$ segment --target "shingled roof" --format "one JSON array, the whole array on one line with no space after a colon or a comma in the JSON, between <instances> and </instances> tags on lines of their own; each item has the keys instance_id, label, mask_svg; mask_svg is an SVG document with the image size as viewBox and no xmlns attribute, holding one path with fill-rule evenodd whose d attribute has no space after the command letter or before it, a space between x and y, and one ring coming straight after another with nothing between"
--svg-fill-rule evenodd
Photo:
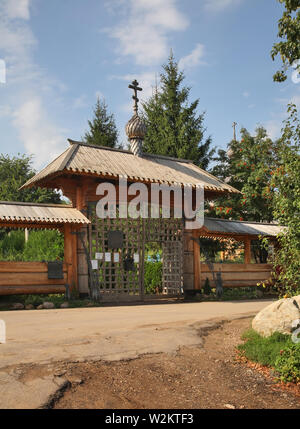
<instances>
[{"instance_id":1,"label":"shingled roof","mask_svg":"<svg viewBox=\"0 0 300 429\"><path fill-rule=\"evenodd\" d=\"M237 235L237 236L241 235L260 236L258 235L265 236L274 237L283 232L284 232L285 228L277 224L255 222L241 221L234 221L223 219L205 217L204 223L203 230L210 233L225 235L227 234L231 236Z\"/></svg>"},{"instance_id":2,"label":"shingled roof","mask_svg":"<svg viewBox=\"0 0 300 429\"><path fill-rule=\"evenodd\" d=\"M223 183L212 175L193 164L191 161L150 154L144 154L140 157L135 156L131 151L98 146L94 146L79 142L69 140L70 147L57 158L23 185L21 188L35 186L39 186L42 182L59 175L67 173L72 174L86 174L101 177L118 179L120 177L126 178L130 181L139 181L147 183L155 182L158 183L184 185L202 185L206 191L238 193L239 191L227 184Z\"/></svg>"},{"instance_id":3,"label":"shingled roof","mask_svg":"<svg viewBox=\"0 0 300 429\"><path fill-rule=\"evenodd\" d=\"M25 223L32 224L32 223L55 224L55 225L68 223L73 224L89 224L90 222L80 211L70 205L40 204L36 203L14 202L0 201L0 223L13 223L11 224Z\"/></svg>"}]
</instances>

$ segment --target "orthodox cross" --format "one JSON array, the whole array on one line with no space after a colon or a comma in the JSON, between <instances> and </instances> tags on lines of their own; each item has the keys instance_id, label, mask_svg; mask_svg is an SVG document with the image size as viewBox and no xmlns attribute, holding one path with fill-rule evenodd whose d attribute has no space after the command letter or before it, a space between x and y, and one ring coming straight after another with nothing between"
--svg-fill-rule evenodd
<instances>
[{"instance_id":1,"label":"orthodox cross","mask_svg":"<svg viewBox=\"0 0 300 429\"><path fill-rule=\"evenodd\" d=\"M132 97L134 101L134 111L136 115L138 112L138 104L139 100L137 96L137 91L142 91L142 87L141 89L138 85L140 84L136 81L138 80L134 80L128 87L134 90L134 95Z\"/></svg>"},{"instance_id":2,"label":"orthodox cross","mask_svg":"<svg viewBox=\"0 0 300 429\"><path fill-rule=\"evenodd\" d=\"M237 123L235 122L233 122L234 136L234 141L236 141L236 129Z\"/></svg>"}]
</instances>

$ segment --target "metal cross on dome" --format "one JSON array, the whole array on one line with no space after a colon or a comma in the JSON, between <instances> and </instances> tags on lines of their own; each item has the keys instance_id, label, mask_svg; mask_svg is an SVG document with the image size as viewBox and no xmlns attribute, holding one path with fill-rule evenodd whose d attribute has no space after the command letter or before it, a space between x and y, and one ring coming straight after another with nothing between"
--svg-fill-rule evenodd
<instances>
[{"instance_id":1,"label":"metal cross on dome","mask_svg":"<svg viewBox=\"0 0 300 429\"><path fill-rule=\"evenodd\" d=\"M134 106L133 108L136 115L138 112L138 104L139 100L137 96L137 91L142 91L142 87L141 89L138 85L140 84L136 81L138 80L135 80L131 83L133 84L129 84L129 88L134 90L134 95L132 97L134 101Z\"/></svg>"}]
</instances>

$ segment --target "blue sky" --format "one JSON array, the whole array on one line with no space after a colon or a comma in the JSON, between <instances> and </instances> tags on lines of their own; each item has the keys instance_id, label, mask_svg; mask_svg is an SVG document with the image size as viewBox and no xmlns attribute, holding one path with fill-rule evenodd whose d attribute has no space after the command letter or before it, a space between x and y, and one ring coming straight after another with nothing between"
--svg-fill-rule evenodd
<instances>
[{"instance_id":1,"label":"blue sky","mask_svg":"<svg viewBox=\"0 0 300 429\"><path fill-rule=\"evenodd\" d=\"M132 112L131 94L128 88L129 82L136 77L144 90L140 98L144 100L151 95L155 78L161 71L161 65L166 61L171 48L186 76L185 84L191 87L190 99L200 98L199 113L206 110L205 121L207 135L211 135L215 146L224 148L233 136L232 123L236 120L239 129L243 126L253 133L258 124L265 125L272 139L279 135L282 121L285 117L287 103L292 100L300 107L300 84L293 83L290 72L287 82L281 84L273 83L272 77L279 63L271 61L270 52L277 35L277 22L283 12L278 0L30 0L0 0L0 66L3 59L6 65L6 82L0 82L0 152L15 155L19 152L34 155L34 167L39 169L68 147L67 138L80 139L87 128L97 96L104 97L110 111L114 113L120 133L120 140L125 143L124 127Z\"/></svg>"}]
</instances>

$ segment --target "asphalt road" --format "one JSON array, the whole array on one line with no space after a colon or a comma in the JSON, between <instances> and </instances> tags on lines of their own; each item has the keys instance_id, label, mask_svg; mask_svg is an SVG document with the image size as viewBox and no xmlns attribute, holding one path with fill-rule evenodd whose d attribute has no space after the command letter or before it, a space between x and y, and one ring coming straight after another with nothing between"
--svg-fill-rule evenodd
<instances>
[{"instance_id":1,"label":"asphalt road","mask_svg":"<svg viewBox=\"0 0 300 429\"><path fill-rule=\"evenodd\" d=\"M5 344L0 344L0 368L8 367L25 363L44 363L62 360L68 360L78 362L89 359L94 360L116 360L135 357L145 353L174 352L181 346L188 346L200 344L202 340L197 331L197 326L205 321L213 319L227 320L246 315L253 315L272 302L264 300L252 300L250 301L219 302L185 303L171 304L126 306L68 309L12 311L0 312L0 318L6 322L7 339Z\"/></svg>"}]
</instances>

